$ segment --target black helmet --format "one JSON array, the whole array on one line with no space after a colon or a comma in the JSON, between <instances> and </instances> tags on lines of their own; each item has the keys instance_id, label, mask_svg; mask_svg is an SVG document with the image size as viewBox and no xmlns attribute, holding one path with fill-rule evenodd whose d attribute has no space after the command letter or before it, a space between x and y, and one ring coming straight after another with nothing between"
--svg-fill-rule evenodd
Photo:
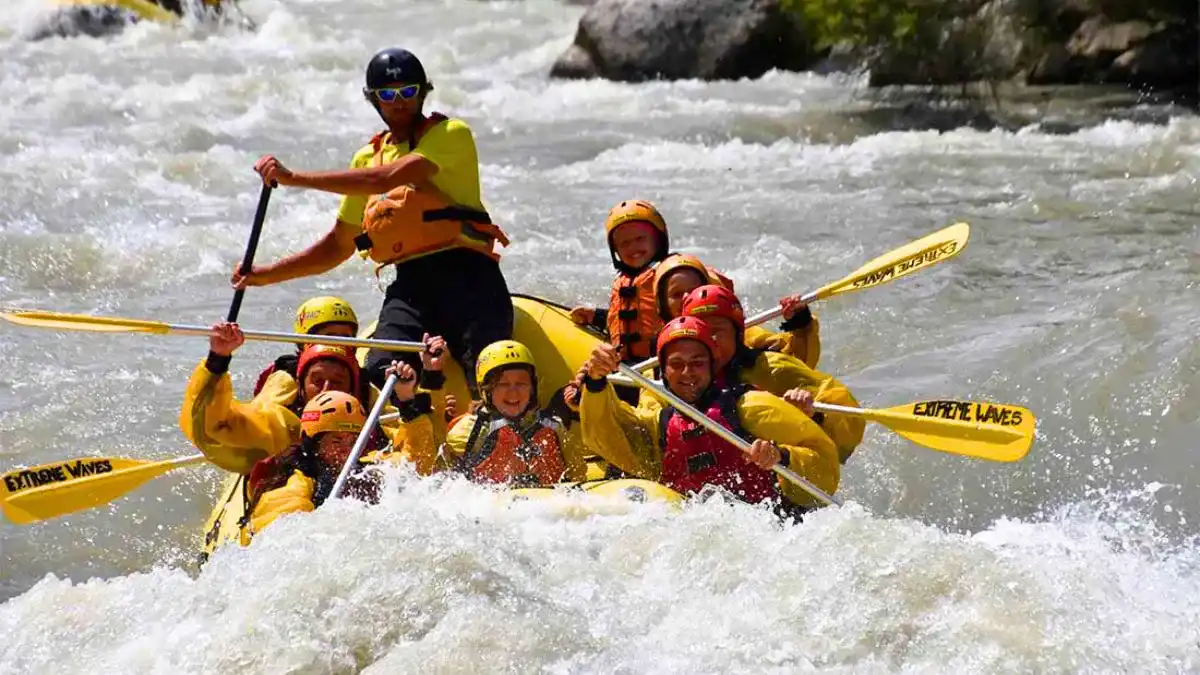
<instances>
[{"instance_id":1,"label":"black helmet","mask_svg":"<svg viewBox=\"0 0 1200 675\"><path fill-rule=\"evenodd\" d=\"M393 85L419 84L428 89L429 83L424 69L418 58L407 50L399 48L390 48L379 52L372 57L367 66L366 73L366 90L377 89Z\"/></svg>"}]
</instances>

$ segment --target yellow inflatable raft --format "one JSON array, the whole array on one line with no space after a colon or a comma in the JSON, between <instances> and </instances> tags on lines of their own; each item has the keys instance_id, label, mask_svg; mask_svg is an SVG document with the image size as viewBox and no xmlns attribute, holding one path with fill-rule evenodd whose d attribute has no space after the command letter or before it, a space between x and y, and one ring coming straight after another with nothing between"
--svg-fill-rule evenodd
<instances>
[{"instance_id":1,"label":"yellow inflatable raft","mask_svg":"<svg viewBox=\"0 0 1200 675\"><path fill-rule=\"evenodd\" d=\"M595 335L578 327L571 321L565 308L535 297L514 294L514 338L529 347L537 361L540 405L547 406L555 392L570 381L599 341ZM214 508L204 527L201 555L202 562L219 546L238 539L240 521L245 511L243 476L229 473ZM596 496L615 497L634 502L650 501L676 503L683 499L680 494L660 484L640 479L604 479L607 465L598 460L589 464L589 480L583 483L559 485L581 490ZM462 369L455 361L449 360L445 368L447 393L454 393L460 401L470 400ZM550 488L530 488L507 491L515 500L549 498L560 495L563 491ZM364 338L374 334L374 323L361 331ZM365 358L366 349L359 352L360 361Z\"/></svg>"},{"instance_id":2,"label":"yellow inflatable raft","mask_svg":"<svg viewBox=\"0 0 1200 675\"><path fill-rule=\"evenodd\" d=\"M127 11L133 14L137 19L169 24L177 22L181 19L181 16L151 0L57 0L56 4L63 7L82 7L113 8ZM214 8L220 7L222 0L201 0L200 4L207 7Z\"/></svg>"}]
</instances>

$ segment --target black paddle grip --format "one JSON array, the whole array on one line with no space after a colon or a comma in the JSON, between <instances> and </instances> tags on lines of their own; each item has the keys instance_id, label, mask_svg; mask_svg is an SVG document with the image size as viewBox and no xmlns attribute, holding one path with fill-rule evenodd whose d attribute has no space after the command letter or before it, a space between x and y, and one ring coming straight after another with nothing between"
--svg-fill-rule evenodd
<instances>
[{"instance_id":1,"label":"black paddle grip","mask_svg":"<svg viewBox=\"0 0 1200 675\"><path fill-rule=\"evenodd\" d=\"M252 269L257 247L262 231L273 187L272 185L264 184L261 191L254 220L244 256L239 271L241 275L246 276ZM227 317L226 321L231 323L236 322L245 292L245 288L236 290Z\"/></svg>"}]
</instances>

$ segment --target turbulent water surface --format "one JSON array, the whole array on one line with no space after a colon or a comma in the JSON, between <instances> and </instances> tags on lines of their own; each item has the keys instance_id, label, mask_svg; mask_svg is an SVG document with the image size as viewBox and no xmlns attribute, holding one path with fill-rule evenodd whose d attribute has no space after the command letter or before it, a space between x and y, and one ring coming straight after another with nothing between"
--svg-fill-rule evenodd
<instances>
[{"instance_id":1,"label":"turbulent water surface","mask_svg":"<svg viewBox=\"0 0 1200 675\"><path fill-rule=\"evenodd\" d=\"M377 509L344 502L273 525L251 548L221 550L201 572L193 565L200 530L221 481L216 469L191 468L160 478L112 505L27 527L0 521L0 672L713 672L1174 672L1200 669L1200 374L1199 121L1181 114L1160 125L1105 121L1068 134L1020 131L891 132L866 125L867 98L858 80L774 73L754 82L621 84L547 81L548 66L570 40L581 9L552 2L385 2L381 0L255 0L244 5L260 30L138 26L113 39L21 40L46 9L40 1L18 0L0 11L0 304L204 324L224 317L259 187L250 165L268 151L303 169L339 167L380 125L359 94L362 66L373 51L398 42L422 55L437 87L432 106L467 118L479 141L486 203L515 238L502 265L512 289L570 303L602 301L612 272L600 228L607 207L635 195L660 203L678 249L697 253L733 277L751 310L837 278L879 253L960 219L972 223L971 244L955 260L899 282L822 303L823 369L841 376L864 404L881 408L923 398L979 398L1025 405L1039 415L1038 442L1026 459L1010 466L933 453L874 426L842 476L848 506L782 529L756 509L707 502L674 516L654 506L631 506L586 519L543 504L498 509L480 487L404 475ZM194 453L176 427L184 380L207 349L197 338L50 332L0 326L0 470L87 455L163 458ZM241 323L259 329L287 329L293 305L313 293L340 293L368 317L381 300L369 265L356 259L328 275L248 292ZM259 261L300 249L331 225L338 200L330 195L284 189L274 194ZM235 386L244 396L256 371L281 348L251 344L234 361Z\"/></svg>"}]
</instances>

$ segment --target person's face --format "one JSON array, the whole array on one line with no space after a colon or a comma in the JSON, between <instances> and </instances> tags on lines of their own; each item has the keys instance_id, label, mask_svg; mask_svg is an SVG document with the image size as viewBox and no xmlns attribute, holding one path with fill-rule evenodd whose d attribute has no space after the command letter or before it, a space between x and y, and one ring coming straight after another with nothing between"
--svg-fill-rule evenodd
<instances>
[{"instance_id":1,"label":"person's face","mask_svg":"<svg viewBox=\"0 0 1200 675\"><path fill-rule=\"evenodd\" d=\"M503 415L510 418L516 418L523 414L529 405L532 396L533 382L529 372L523 368L512 368L501 373L493 386L490 394L492 407Z\"/></svg>"},{"instance_id":2,"label":"person's face","mask_svg":"<svg viewBox=\"0 0 1200 675\"><path fill-rule=\"evenodd\" d=\"M352 374L344 364L329 360L318 360L306 369L303 385L305 401L311 400L324 391L338 391L354 395Z\"/></svg>"},{"instance_id":3,"label":"person's face","mask_svg":"<svg viewBox=\"0 0 1200 675\"><path fill-rule=\"evenodd\" d=\"M664 379L669 389L689 404L696 402L708 388L712 381L712 364L710 355L706 346L697 340L685 339L668 345L662 361Z\"/></svg>"}]
</instances>

